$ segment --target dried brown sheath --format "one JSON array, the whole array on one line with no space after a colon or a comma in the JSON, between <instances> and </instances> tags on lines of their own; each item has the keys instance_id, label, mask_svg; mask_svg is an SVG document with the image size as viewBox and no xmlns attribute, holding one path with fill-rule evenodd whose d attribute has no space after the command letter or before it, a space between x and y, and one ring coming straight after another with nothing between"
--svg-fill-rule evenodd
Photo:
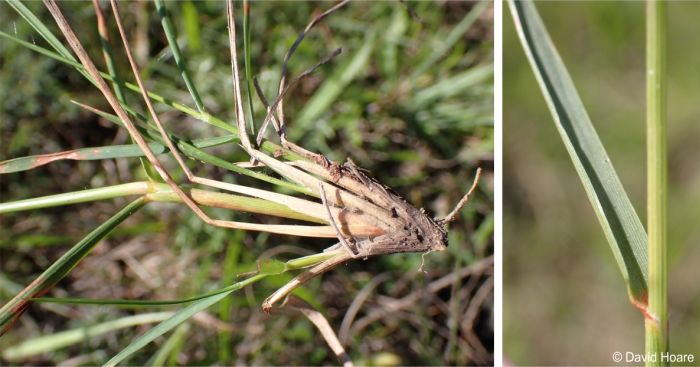
<instances>
[{"instance_id":1,"label":"dried brown sheath","mask_svg":"<svg viewBox=\"0 0 700 367\"><path fill-rule=\"evenodd\" d=\"M445 250L448 244L444 221L430 218L423 209L417 209L410 204L397 193L355 168L353 163L348 162L343 166L317 155L318 159L328 163L325 167L320 165L303 163L299 164L310 172L329 178L331 182L349 191L367 201L387 209L390 214L385 220L391 224L392 229L379 237L354 238L357 254L351 254L349 250L345 251L343 255L332 258L318 265L298 276L265 300L262 307L266 312L270 310L273 304L281 300L296 288L310 279L323 273L345 262L359 257L366 258L373 256L397 253L414 252L422 253Z\"/></svg>"}]
</instances>

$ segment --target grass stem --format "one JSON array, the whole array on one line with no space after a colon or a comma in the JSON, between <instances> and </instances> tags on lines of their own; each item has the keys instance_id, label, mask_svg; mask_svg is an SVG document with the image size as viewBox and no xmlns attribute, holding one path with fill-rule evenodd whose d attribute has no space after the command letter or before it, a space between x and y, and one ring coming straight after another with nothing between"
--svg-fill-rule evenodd
<instances>
[{"instance_id":1,"label":"grass stem","mask_svg":"<svg viewBox=\"0 0 700 367\"><path fill-rule=\"evenodd\" d=\"M647 147L647 198L649 265L649 316L645 321L646 337L646 356L653 356L645 365L650 366L669 365L661 361L660 354L669 351L667 301L667 283L668 279L667 258L667 230L666 223L667 201L666 99L666 1L650 0L647 3Z\"/></svg>"}]
</instances>

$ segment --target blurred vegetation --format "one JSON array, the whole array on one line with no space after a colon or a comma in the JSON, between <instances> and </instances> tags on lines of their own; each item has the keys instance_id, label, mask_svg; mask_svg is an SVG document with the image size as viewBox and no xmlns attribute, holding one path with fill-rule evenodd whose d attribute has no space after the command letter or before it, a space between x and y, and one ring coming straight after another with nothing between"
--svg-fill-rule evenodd
<instances>
[{"instance_id":1,"label":"blurred vegetation","mask_svg":"<svg viewBox=\"0 0 700 367\"><path fill-rule=\"evenodd\" d=\"M643 317L628 301L623 280L574 168L561 140L515 33L510 12L504 10L504 87L504 349L507 360L519 365L610 364L613 351L644 353ZM602 141L641 219L645 222L645 27L644 3L630 2L537 2L537 7L568 69ZM700 263L700 252L695 245L700 238L697 220L700 216L700 173L696 164L700 151L696 142L700 136L697 105L700 89L696 76L700 50L687 45L699 31L695 16L700 10L700 4L671 2L669 6L668 61L669 85L669 303L671 353L697 353L700 342L700 288L695 264Z\"/></svg>"},{"instance_id":2,"label":"blurred vegetation","mask_svg":"<svg viewBox=\"0 0 700 367\"><path fill-rule=\"evenodd\" d=\"M337 331L357 293L364 289L368 294L349 331L347 345L350 355L358 364L491 364L493 350L492 271L463 276L436 292L425 291L430 283L493 254L493 164L492 5L482 8L471 27L463 27L476 2L359 2L348 5L311 31L290 62L291 75L296 75L339 46L344 53L306 79L284 101L292 141L340 161L348 157L412 202L442 218L467 190L477 165L486 169L479 190L450 229L449 251L426 255L422 274L420 254L396 255L353 262L309 283L297 293L321 309ZM284 258L317 252L333 242L207 227L181 204L150 205L118 228L48 295L58 297L150 299L174 299L197 295L236 281L236 275L254 269L256 261L267 257ZM71 68L4 39L0 43L0 160L85 147L129 143L126 132L69 102L74 100L108 110L108 106L98 91ZM310 323L301 317L267 316L259 309L262 300L291 277L285 274L244 289L136 354L129 365L165 361L170 364L337 364L335 358ZM121 199L0 216L0 303L9 299L78 240L127 203L127 199ZM224 2L167 2L179 35L178 40L207 111L230 122L234 114ZM0 176L0 202L146 179L137 158L85 162L61 161L30 171ZM328 8L331 3L293 2L251 2L252 68L268 98L274 94L284 54L312 16ZM121 4L127 29L150 90L193 107L170 53L152 3L131 2ZM0 351L35 337L153 311L160 308L137 310L103 306L32 305L9 333L0 340ZM30 364L94 364L104 362L148 327L139 326L84 340L78 344L21 360ZM88 2L60 3L93 58L101 60L93 10ZM190 138L211 137L221 133L214 128L164 108L161 115L168 128ZM5 2L0 5L1 30L43 46L36 34ZM259 187L262 183L193 163L199 175ZM248 160L241 148L229 145L214 149L215 154L230 161ZM274 223L274 219L213 209L218 218ZM115 44L117 74L128 80L128 62ZM50 17L37 1L26 4L57 32ZM173 162L167 162L177 181L184 179ZM255 103L256 122L263 117L262 104ZM132 105L140 105L139 95L128 94ZM118 40L111 20L113 43Z\"/></svg>"}]
</instances>

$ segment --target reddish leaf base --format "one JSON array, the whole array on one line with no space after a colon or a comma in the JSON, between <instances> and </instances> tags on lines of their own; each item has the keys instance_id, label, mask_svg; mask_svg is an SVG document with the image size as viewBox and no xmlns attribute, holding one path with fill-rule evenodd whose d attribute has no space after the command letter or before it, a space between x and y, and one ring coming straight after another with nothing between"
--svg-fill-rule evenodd
<instances>
[{"instance_id":1,"label":"reddish leaf base","mask_svg":"<svg viewBox=\"0 0 700 367\"><path fill-rule=\"evenodd\" d=\"M630 295L630 301L632 305L641 311L644 316L645 320L649 320L653 322L658 323L658 317L650 312L648 308L648 295L644 294L641 299L637 299Z\"/></svg>"}]
</instances>

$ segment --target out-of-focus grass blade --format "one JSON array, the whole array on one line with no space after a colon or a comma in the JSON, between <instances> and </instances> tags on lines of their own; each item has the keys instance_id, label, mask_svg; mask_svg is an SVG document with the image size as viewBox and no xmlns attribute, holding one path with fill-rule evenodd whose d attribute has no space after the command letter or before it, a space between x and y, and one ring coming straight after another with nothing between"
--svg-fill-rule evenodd
<instances>
[{"instance_id":1,"label":"out-of-focus grass blade","mask_svg":"<svg viewBox=\"0 0 700 367\"><path fill-rule=\"evenodd\" d=\"M167 319L173 315L173 312L159 312L155 313L148 313L124 317L119 319L78 328L27 340L16 346L10 347L2 352L2 357L9 361L18 361L33 356L49 352L93 339L109 332L129 327L151 323L160 322Z\"/></svg>"},{"instance_id":2,"label":"out-of-focus grass blade","mask_svg":"<svg viewBox=\"0 0 700 367\"><path fill-rule=\"evenodd\" d=\"M41 20L37 17L23 4L18 0L8 0L8 2L13 8L18 13L53 47L59 54L73 62L77 62L77 61L71 52L63 44L48 28ZM89 81L94 84L94 83L85 70L77 70Z\"/></svg>"},{"instance_id":3,"label":"out-of-focus grass blade","mask_svg":"<svg viewBox=\"0 0 700 367\"><path fill-rule=\"evenodd\" d=\"M23 234L16 238L4 238L0 239L0 249L13 250L27 250L33 248L40 247L63 246L67 246L73 243L74 239L69 236L63 235L42 234L38 233L36 234ZM20 292L18 290L12 293Z\"/></svg>"},{"instance_id":4,"label":"out-of-focus grass blade","mask_svg":"<svg viewBox=\"0 0 700 367\"><path fill-rule=\"evenodd\" d=\"M161 23L169 45L172 51L173 57L189 92L199 112L204 113L205 111L204 105L188 72L186 65L185 60L177 43L177 37L174 26L162 0L155 0L156 9L161 19Z\"/></svg>"},{"instance_id":5,"label":"out-of-focus grass blade","mask_svg":"<svg viewBox=\"0 0 700 367\"><path fill-rule=\"evenodd\" d=\"M201 47L200 25L199 18L199 13L196 7L192 1L185 1L181 3L182 5L182 14L183 24L189 48L194 51L198 51Z\"/></svg>"},{"instance_id":6,"label":"out-of-focus grass blade","mask_svg":"<svg viewBox=\"0 0 700 367\"><path fill-rule=\"evenodd\" d=\"M223 271L221 279L221 283L228 284L233 283L237 276L237 271L242 265L241 259L244 247L243 243L245 231L235 231L226 237L226 253L222 263ZM226 330L219 330L217 338L219 363L226 365L232 365L231 356L232 352L230 346L232 342L233 332ZM231 315L235 312L234 304L234 299L230 298L226 298L218 304L218 318L223 321L226 322L232 319Z\"/></svg>"},{"instance_id":7,"label":"out-of-focus grass blade","mask_svg":"<svg viewBox=\"0 0 700 367\"><path fill-rule=\"evenodd\" d=\"M363 45L349 62L342 66L337 68L335 72L331 75L315 93L299 114L295 122L296 128L290 131L293 136L295 131L309 131L308 126L324 113L338 97L343 90L366 66L372 53L375 44L377 29L367 30L367 34ZM292 136L293 140L299 137Z\"/></svg>"},{"instance_id":8,"label":"out-of-focus grass blade","mask_svg":"<svg viewBox=\"0 0 700 367\"><path fill-rule=\"evenodd\" d=\"M380 54L380 66L383 73L393 81L399 76L399 68L398 63L399 59L398 52L402 40L408 28L408 15L404 8L398 7L394 7L392 20L383 35L384 40Z\"/></svg>"},{"instance_id":9,"label":"out-of-focus grass blade","mask_svg":"<svg viewBox=\"0 0 700 367\"><path fill-rule=\"evenodd\" d=\"M456 26L451 31L440 45L439 48L430 53L428 57L415 68L410 79L414 79L422 74L431 67L447 52L454 47L457 42L461 40L465 32L469 30L474 23L478 20L483 11L487 9L491 2L489 1L482 0L472 8Z\"/></svg>"},{"instance_id":10,"label":"out-of-focus grass blade","mask_svg":"<svg viewBox=\"0 0 700 367\"><path fill-rule=\"evenodd\" d=\"M143 198L139 198L128 205L98 227L85 237L54 263L36 279L13 298L0 309L0 335L4 334L21 315L27 307L31 298L38 297L50 290L53 286L67 274L93 249L96 244L106 236L117 226L123 221L144 205L146 202Z\"/></svg>"},{"instance_id":11,"label":"out-of-focus grass blade","mask_svg":"<svg viewBox=\"0 0 700 367\"><path fill-rule=\"evenodd\" d=\"M634 303L643 306L647 304L647 235L623 187L579 97L571 79L551 40L533 3L529 1L510 1L509 5L520 39L564 143L569 153L607 238L627 284L629 293Z\"/></svg>"},{"instance_id":12,"label":"out-of-focus grass blade","mask_svg":"<svg viewBox=\"0 0 700 367\"><path fill-rule=\"evenodd\" d=\"M487 64L480 66L471 68L464 72L419 91L413 99L415 108L418 108L438 99L450 97L464 92L473 86L484 82L493 76L493 64Z\"/></svg>"}]
</instances>

